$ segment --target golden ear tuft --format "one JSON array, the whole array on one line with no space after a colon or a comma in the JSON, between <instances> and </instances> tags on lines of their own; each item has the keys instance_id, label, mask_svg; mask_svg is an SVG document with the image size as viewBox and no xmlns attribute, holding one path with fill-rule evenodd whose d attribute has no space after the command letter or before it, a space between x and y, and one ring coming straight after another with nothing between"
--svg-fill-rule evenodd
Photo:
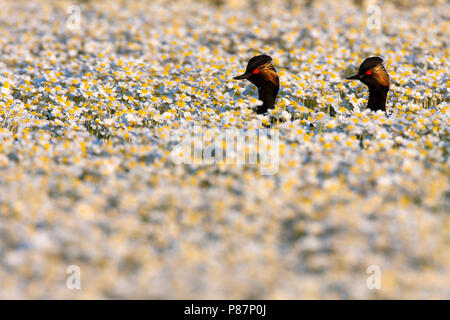
<instances>
[{"instance_id":1,"label":"golden ear tuft","mask_svg":"<svg viewBox=\"0 0 450 320\"><path fill-rule=\"evenodd\" d=\"M264 64L258 67L258 68L260 71L261 76L268 81L272 82L275 86L279 87L279 78L277 73L272 63L270 62L268 62Z\"/></svg>"},{"instance_id":2,"label":"golden ear tuft","mask_svg":"<svg viewBox=\"0 0 450 320\"><path fill-rule=\"evenodd\" d=\"M388 75L383 65L381 64L380 64L376 66L370 69L370 70L372 73L374 78L383 86L389 88L390 84L389 76Z\"/></svg>"}]
</instances>

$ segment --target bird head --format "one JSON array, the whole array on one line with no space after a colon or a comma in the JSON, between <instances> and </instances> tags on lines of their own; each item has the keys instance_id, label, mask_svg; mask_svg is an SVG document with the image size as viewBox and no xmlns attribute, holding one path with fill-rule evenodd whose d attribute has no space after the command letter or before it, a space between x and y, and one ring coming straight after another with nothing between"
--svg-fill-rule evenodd
<instances>
[{"instance_id":1,"label":"bird head","mask_svg":"<svg viewBox=\"0 0 450 320\"><path fill-rule=\"evenodd\" d=\"M279 87L279 78L277 73L273 65L271 56L265 55L259 55L250 59L247 65L246 71L241 75L237 76L232 79L237 80L241 80L245 79L249 81L258 87L258 88L266 86L273 86L277 88Z\"/></svg>"},{"instance_id":2,"label":"bird head","mask_svg":"<svg viewBox=\"0 0 450 320\"><path fill-rule=\"evenodd\" d=\"M363 62L360 66L357 74L346 78L346 79L351 80L359 80L370 88L380 87L386 90L389 90L390 83L388 75L382 63L384 61L379 57L370 57L363 61Z\"/></svg>"}]
</instances>

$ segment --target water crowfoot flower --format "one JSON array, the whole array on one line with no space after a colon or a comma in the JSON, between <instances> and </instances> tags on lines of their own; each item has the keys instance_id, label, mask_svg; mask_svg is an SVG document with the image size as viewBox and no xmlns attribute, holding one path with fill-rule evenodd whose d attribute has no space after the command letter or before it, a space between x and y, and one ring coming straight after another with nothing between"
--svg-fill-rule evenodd
<instances>
[{"instance_id":1,"label":"water crowfoot flower","mask_svg":"<svg viewBox=\"0 0 450 320\"><path fill-rule=\"evenodd\" d=\"M243 1L226 0L220 9L208 1L79 1L82 17L79 30L66 29L68 1L0 1L0 44L2 55L0 67L0 299L51 298L244 299L426 298L449 299L448 289L442 285L449 279L447 207L449 130L447 33L449 6L444 0L427 6L388 2L376 37L368 27L366 17L353 2L315 1L313 6L277 0L254 7ZM279 134L278 172L264 175L248 158L257 153L243 133L232 136L241 141L230 153L244 161L202 163L203 153L224 145L213 138L229 131L249 133L267 129L268 125ZM389 70L390 88L386 106L390 114L365 108L370 98L362 82L342 81L343 75L350 75L357 58L382 55ZM264 115L256 113L269 105L259 98L258 87L231 80L244 59L264 54L270 55L279 75L279 96ZM82 290L69 290L64 284L67 267L75 264L81 269ZM382 290L369 290L366 286L368 265L381 266ZM172 160L176 152L179 160L192 153L195 157L191 164ZM184 149L175 147L188 136L195 142Z\"/></svg>"}]
</instances>

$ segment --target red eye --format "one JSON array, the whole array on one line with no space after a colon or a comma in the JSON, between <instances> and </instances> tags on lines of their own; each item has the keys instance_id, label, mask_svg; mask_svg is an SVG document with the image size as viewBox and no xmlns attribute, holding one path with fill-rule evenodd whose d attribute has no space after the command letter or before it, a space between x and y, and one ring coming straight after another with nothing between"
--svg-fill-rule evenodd
<instances>
[{"instance_id":1,"label":"red eye","mask_svg":"<svg viewBox=\"0 0 450 320\"><path fill-rule=\"evenodd\" d=\"M253 74L258 74L259 73L259 69L254 69L253 72Z\"/></svg>"},{"instance_id":2,"label":"red eye","mask_svg":"<svg viewBox=\"0 0 450 320\"><path fill-rule=\"evenodd\" d=\"M372 74L371 70L367 70L366 73L367 75L371 75Z\"/></svg>"}]
</instances>

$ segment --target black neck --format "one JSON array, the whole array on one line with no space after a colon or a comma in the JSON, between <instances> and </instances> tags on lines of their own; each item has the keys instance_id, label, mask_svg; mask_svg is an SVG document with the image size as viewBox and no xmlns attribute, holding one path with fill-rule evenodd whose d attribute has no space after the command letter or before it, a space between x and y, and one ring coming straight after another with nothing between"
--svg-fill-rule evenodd
<instances>
[{"instance_id":1,"label":"black neck","mask_svg":"<svg viewBox=\"0 0 450 320\"><path fill-rule=\"evenodd\" d=\"M270 109L274 108L275 102L278 92L279 88L274 86L267 86L258 88L259 98L263 103L261 106L258 106L257 111L258 114L262 114L267 112L269 108Z\"/></svg>"},{"instance_id":2,"label":"black neck","mask_svg":"<svg viewBox=\"0 0 450 320\"><path fill-rule=\"evenodd\" d=\"M369 88L369 95L368 106L367 106L370 110L375 111L379 110L386 111L386 101L388 90L387 88L381 87L379 88Z\"/></svg>"}]
</instances>

